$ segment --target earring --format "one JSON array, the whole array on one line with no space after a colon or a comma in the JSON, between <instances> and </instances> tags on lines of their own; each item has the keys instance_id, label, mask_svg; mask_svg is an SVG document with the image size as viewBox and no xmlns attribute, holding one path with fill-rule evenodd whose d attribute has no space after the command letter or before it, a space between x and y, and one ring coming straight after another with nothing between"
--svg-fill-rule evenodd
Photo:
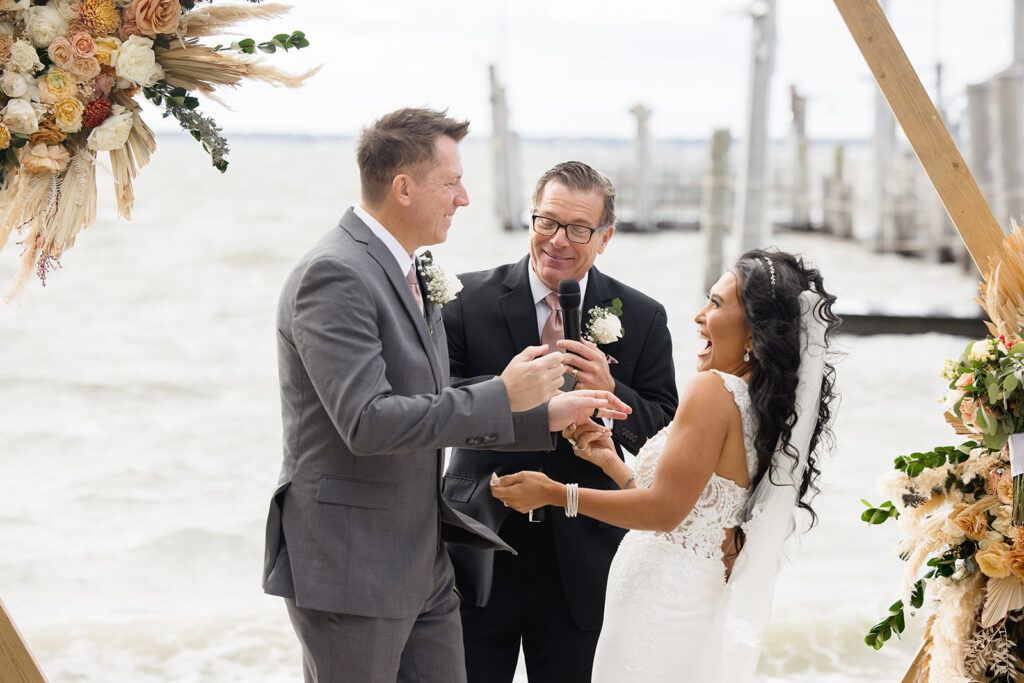
<instances>
[{"instance_id":1,"label":"earring","mask_svg":"<svg viewBox=\"0 0 1024 683\"><path fill-rule=\"evenodd\" d=\"M749 362L750 360L750 351L751 350L747 349L743 357L743 361L745 362Z\"/></svg>"}]
</instances>

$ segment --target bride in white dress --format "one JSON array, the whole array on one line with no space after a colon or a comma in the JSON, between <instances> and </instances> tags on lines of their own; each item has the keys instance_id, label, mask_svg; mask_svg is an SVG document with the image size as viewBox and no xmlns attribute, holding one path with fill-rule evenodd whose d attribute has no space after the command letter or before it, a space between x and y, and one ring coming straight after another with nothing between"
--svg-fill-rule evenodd
<instances>
[{"instance_id":1,"label":"bride in white dress","mask_svg":"<svg viewBox=\"0 0 1024 683\"><path fill-rule=\"evenodd\" d=\"M824 359L829 339L839 320L830 310L835 298L824 290L820 274L797 257L782 252L749 251L710 289L708 302L694 319L707 346L698 353L698 372L685 387L674 422L650 440L637 457L635 473L616 454L608 430L592 421L564 432L575 444L577 455L597 465L626 491L600 491L552 481L540 472L522 472L492 480L492 494L521 512L545 505L565 506L567 515L580 514L633 530L624 537L609 571L603 626L594 661L593 681L603 683L753 680L762 630L769 613L784 540L793 531L795 510L805 508L814 517L806 499L816 491L816 452L822 437L830 436L833 367Z\"/></svg>"}]
</instances>

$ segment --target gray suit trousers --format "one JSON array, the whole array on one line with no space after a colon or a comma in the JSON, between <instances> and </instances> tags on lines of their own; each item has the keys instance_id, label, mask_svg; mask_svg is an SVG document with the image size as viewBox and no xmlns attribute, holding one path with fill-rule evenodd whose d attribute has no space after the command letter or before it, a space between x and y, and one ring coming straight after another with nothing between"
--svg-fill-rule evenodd
<instances>
[{"instance_id":1,"label":"gray suit trousers","mask_svg":"<svg viewBox=\"0 0 1024 683\"><path fill-rule=\"evenodd\" d=\"M293 598L285 598L289 616L303 646L304 683L466 683L465 663L458 597L454 590L454 574L447 553L442 550L437 555L434 566L435 586L420 614L398 619L359 616L297 607Z\"/></svg>"}]
</instances>

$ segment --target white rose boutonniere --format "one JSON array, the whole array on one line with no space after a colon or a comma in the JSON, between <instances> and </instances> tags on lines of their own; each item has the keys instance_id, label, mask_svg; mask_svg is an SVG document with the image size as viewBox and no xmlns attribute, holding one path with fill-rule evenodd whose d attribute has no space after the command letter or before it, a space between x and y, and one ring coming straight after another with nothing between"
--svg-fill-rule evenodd
<instances>
[{"instance_id":1,"label":"white rose boutonniere","mask_svg":"<svg viewBox=\"0 0 1024 683\"><path fill-rule=\"evenodd\" d=\"M622 313L622 304L620 299L615 298L610 306L590 308L589 319L584 331L583 338L597 345L613 343L624 336L624 330L619 317Z\"/></svg>"},{"instance_id":2,"label":"white rose boutonniere","mask_svg":"<svg viewBox=\"0 0 1024 683\"><path fill-rule=\"evenodd\" d=\"M439 307L454 299L463 287L461 281L453 274L436 264L429 250L422 253L419 257L419 270L425 280L427 291L427 300L434 306ZM433 333L433 316L430 315L430 329Z\"/></svg>"}]
</instances>

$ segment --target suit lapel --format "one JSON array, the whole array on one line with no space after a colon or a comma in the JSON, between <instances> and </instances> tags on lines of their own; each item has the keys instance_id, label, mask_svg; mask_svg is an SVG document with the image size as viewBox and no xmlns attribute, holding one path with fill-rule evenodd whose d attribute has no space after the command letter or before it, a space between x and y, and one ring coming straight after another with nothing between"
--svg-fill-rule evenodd
<instances>
[{"instance_id":1,"label":"suit lapel","mask_svg":"<svg viewBox=\"0 0 1024 683\"><path fill-rule=\"evenodd\" d=\"M511 268L503 283L509 291L499 298L499 304L504 315L515 348L521 350L529 346L536 346L540 344L536 310L529 282L528 269L528 257L525 257Z\"/></svg>"},{"instance_id":2,"label":"suit lapel","mask_svg":"<svg viewBox=\"0 0 1024 683\"><path fill-rule=\"evenodd\" d=\"M443 376L436 343L432 338L426 320L421 312L404 273L400 272L399 266L391 252L350 209L343 217L340 226L345 229L357 240L365 244L369 256L379 264L386 278L390 283L399 301L411 319L426 354L438 389L442 388Z\"/></svg>"},{"instance_id":3,"label":"suit lapel","mask_svg":"<svg viewBox=\"0 0 1024 683\"><path fill-rule=\"evenodd\" d=\"M601 307L609 305L614 298L609 288L607 279L603 275L594 265L590 270L581 315L581 326L585 329L589 319L589 311L594 307Z\"/></svg>"}]
</instances>

